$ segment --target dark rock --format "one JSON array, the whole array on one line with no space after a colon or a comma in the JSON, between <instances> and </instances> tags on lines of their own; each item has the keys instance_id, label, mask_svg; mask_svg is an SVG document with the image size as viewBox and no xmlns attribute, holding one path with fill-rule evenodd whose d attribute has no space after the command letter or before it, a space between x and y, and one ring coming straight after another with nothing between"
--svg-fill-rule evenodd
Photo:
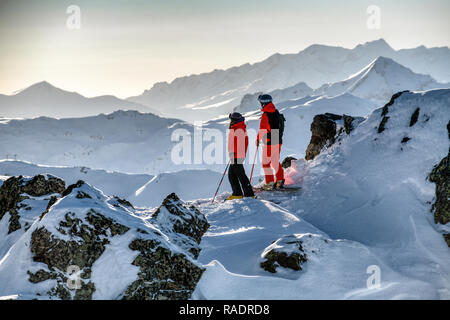
<instances>
[{"instance_id":1,"label":"dark rock","mask_svg":"<svg viewBox=\"0 0 450 320\"><path fill-rule=\"evenodd\" d=\"M193 263L182 254L176 253L175 254L155 240L136 239L129 244L130 249L141 252L132 263L140 268L138 275L138 280L134 281L127 289L123 297L126 300L155 300L180 299L184 300L189 299L204 270Z\"/></svg>"},{"instance_id":2,"label":"dark rock","mask_svg":"<svg viewBox=\"0 0 450 320\"><path fill-rule=\"evenodd\" d=\"M381 116L383 117L387 115L389 110L388 111L389 106L393 105L393 104L397 98L401 96L403 93L408 92L409 92L409 90L405 90L405 91L398 92L393 95L388 103L384 105L382 111Z\"/></svg>"},{"instance_id":3,"label":"dark rock","mask_svg":"<svg viewBox=\"0 0 450 320\"><path fill-rule=\"evenodd\" d=\"M409 125L410 127L414 126L414 125L418 120L419 115L420 111L420 110L419 106L413 113L410 120L410 125Z\"/></svg>"},{"instance_id":4,"label":"dark rock","mask_svg":"<svg viewBox=\"0 0 450 320\"><path fill-rule=\"evenodd\" d=\"M403 137L403 139L401 141L402 144L407 142L412 139L408 137Z\"/></svg>"},{"instance_id":5,"label":"dark rock","mask_svg":"<svg viewBox=\"0 0 450 320\"><path fill-rule=\"evenodd\" d=\"M0 221L6 213L9 212L11 217L8 233L11 233L17 230L21 229L19 209L23 206L19 203L31 196L39 197L44 195L57 193L62 194L65 188L65 182L59 178L53 177L48 177L48 179L42 175L38 175L29 180L21 176L17 177L12 177L5 181L0 187Z\"/></svg>"},{"instance_id":6,"label":"dark rock","mask_svg":"<svg viewBox=\"0 0 450 320\"><path fill-rule=\"evenodd\" d=\"M73 190L73 189L80 188L83 184L84 186L85 182L81 180L78 180L77 183L70 185L64 191L62 194L63 198L64 197L70 194Z\"/></svg>"},{"instance_id":7,"label":"dark rock","mask_svg":"<svg viewBox=\"0 0 450 320\"><path fill-rule=\"evenodd\" d=\"M350 134L353 129L354 129L353 122L355 119L354 117L343 114L344 129L347 134Z\"/></svg>"},{"instance_id":8,"label":"dark rock","mask_svg":"<svg viewBox=\"0 0 450 320\"><path fill-rule=\"evenodd\" d=\"M403 93L408 92L410 91L406 90L404 91L398 92L393 95L388 103L384 105L381 115L383 117L378 128L378 133L382 133L385 129L385 126L389 118L387 115L389 111L389 106L393 105L396 99L400 97Z\"/></svg>"},{"instance_id":9,"label":"dark rock","mask_svg":"<svg viewBox=\"0 0 450 320\"><path fill-rule=\"evenodd\" d=\"M450 152L446 157L442 159L438 165L434 167L429 176L429 181L436 183L436 198L435 202L432 207L432 211L434 212L434 219L436 223L439 223L444 225L450 222L450 157Z\"/></svg>"},{"instance_id":10,"label":"dark rock","mask_svg":"<svg viewBox=\"0 0 450 320\"><path fill-rule=\"evenodd\" d=\"M92 197L88 194L84 192L80 191L78 191L76 197L76 198L80 199L89 198L91 199Z\"/></svg>"},{"instance_id":11,"label":"dark rock","mask_svg":"<svg viewBox=\"0 0 450 320\"><path fill-rule=\"evenodd\" d=\"M134 209L134 206L128 201L119 197L115 196L113 202L113 206L118 207L123 206L128 207Z\"/></svg>"},{"instance_id":12,"label":"dark rock","mask_svg":"<svg viewBox=\"0 0 450 320\"><path fill-rule=\"evenodd\" d=\"M193 206L188 207L185 203L181 201L174 192L165 198L161 206L153 213L152 217L166 234L179 234L174 236L174 240L179 246L192 253L195 259L199 255L200 249L199 244L203 235L209 227L209 223L201 212ZM159 221L164 221L164 224L160 224ZM179 236L184 235L185 237Z\"/></svg>"},{"instance_id":13,"label":"dark rock","mask_svg":"<svg viewBox=\"0 0 450 320\"><path fill-rule=\"evenodd\" d=\"M56 193L62 194L65 189L65 182L58 178L54 177L50 177L47 179L42 175L36 175L29 181L23 184L22 189L21 187L22 192L30 195L38 197L49 194Z\"/></svg>"},{"instance_id":14,"label":"dark rock","mask_svg":"<svg viewBox=\"0 0 450 320\"><path fill-rule=\"evenodd\" d=\"M276 241L278 246L270 250L266 253L263 258L267 259L259 264L265 270L272 273L276 273L277 266L280 266L285 268L289 268L296 271L302 270L301 265L307 261L307 257L303 249L302 245L302 241L294 236L286 236ZM286 250L287 246L291 248L287 252Z\"/></svg>"},{"instance_id":15,"label":"dark rock","mask_svg":"<svg viewBox=\"0 0 450 320\"><path fill-rule=\"evenodd\" d=\"M378 133L382 133L385 129L385 126L387 122L390 117L386 116L385 115L382 119L378 128Z\"/></svg>"},{"instance_id":16,"label":"dark rock","mask_svg":"<svg viewBox=\"0 0 450 320\"><path fill-rule=\"evenodd\" d=\"M78 266L80 270L87 269L86 275L90 276L92 264L101 256L105 249L105 245L109 243L108 235L114 236L123 234L129 230L129 228L115 222L111 219L104 216L102 214L91 209L87 214L85 222L75 216L75 213L70 212L66 213L65 219L60 222L58 230L61 234L68 235L72 240L65 241L50 232L44 227L37 229L32 233L30 246L30 250L33 255L33 261L40 262L46 264L51 273L44 270L40 270L34 274L30 274L30 282L44 281L51 275L53 279L57 279L59 283L63 283L67 280L64 274L69 266L74 265ZM82 286L75 291L74 299L90 299L96 287L91 283L82 282ZM62 299L67 299L70 295L67 289L63 286L56 286L53 291L49 292L50 295L55 295Z\"/></svg>"},{"instance_id":17,"label":"dark rock","mask_svg":"<svg viewBox=\"0 0 450 320\"><path fill-rule=\"evenodd\" d=\"M444 233L443 235L446 242L449 248L450 246L450 233Z\"/></svg>"},{"instance_id":18,"label":"dark rock","mask_svg":"<svg viewBox=\"0 0 450 320\"><path fill-rule=\"evenodd\" d=\"M297 159L293 157L288 156L288 157L285 158L282 162L282 164L281 164L284 169L288 168L292 165L291 164L292 161L296 161Z\"/></svg>"},{"instance_id":19,"label":"dark rock","mask_svg":"<svg viewBox=\"0 0 450 320\"><path fill-rule=\"evenodd\" d=\"M320 152L325 145L331 145L335 142L336 128L336 123L327 116L323 114L315 116L311 124L310 128L312 135L310 142L306 150L305 160L310 160L314 159Z\"/></svg>"}]
</instances>

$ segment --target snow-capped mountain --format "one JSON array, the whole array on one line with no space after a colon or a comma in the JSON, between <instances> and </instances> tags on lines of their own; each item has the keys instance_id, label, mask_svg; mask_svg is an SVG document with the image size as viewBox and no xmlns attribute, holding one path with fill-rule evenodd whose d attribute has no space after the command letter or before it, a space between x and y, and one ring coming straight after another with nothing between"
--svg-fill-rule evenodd
<instances>
[{"instance_id":1,"label":"snow-capped mountain","mask_svg":"<svg viewBox=\"0 0 450 320\"><path fill-rule=\"evenodd\" d=\"M420 91L438 88L447 88L450 84L439 83L428 75L418 74L388 58L384 57L378 57L366 67L356 74L343 81L336 82L332 84L325 84L313 92L318 95L334 96L346 92L365 99L381 104L386 103L394 93L405 90Z\"/></svg>"},{"instance_id":2,"label":"snow-capped mountain","mask_svg":"<svg viewBox=\"0 0 450 320\"><path fill-rule=\"evenodd\" d=\"M195 164L191 156L192 164L175 165L172 159L172 150L178 142L171 139L174 130L183 129L193 136L195 128L191 125L178 120L161 118L152 114L144 114L133 111L119 111L111 114L85 118L61 119L40 118L24 120L11 120L0 123L0 136L5 138L0 140L0 158L18 159L51 166L85 166L90 168L132 173L145 173L154 175L167 171L178 171L186 169L207 169L222 172L227 153L225 144L223 144L223 163L209 165L205 163ZM310 100L294 100L281 109L287 119L282 157L294 153L299 156L303 155L311 135L309 128L311 121L316 114L328 112L339 114L349 114L357 116L366 116L377 106L371 102L347 93L336 97L316 97ZM225 142L229 120L227 116L207 123L203 127L204 132L214 129L221 132ZM260 112L251 112L246 117L250 140L254 141L260 118ZM250 143L248 158L253 157L255 150L255 143ZM194 138L189 142L193 146Z\"/></svg>"},{"instance_id":3,"label":"snow-capped mountain","mask_svg":"<svg viewBox=\"0 0 450 320\"><path fill-rule=\"evenodd\" d=\"M223 70L217 70L207 73L182 77L176 79L170 83L164 82L157 83L150 89L138 96L127 99L156 109L165 115L190 121L201 120L207 120L228 113L239 104L243 95L262 91L266 92L293 86L303 81L312 88L316 88L325 83L332 83L345 79L358 72L379 56L388 57L418 73L427 74L442 82L450 82L450 72L448 68L450 61L450 51L449 47L437 48L426 48L422 46L412 49L394 50L382 39L356 46L352 49L321 45L313 45L295 54L275 54L263 61Z\"/></svg>"},{"instance_id":4,"label":"snow-capped mountain","mask_svg":"<svg viewBox=\"0 0 450 320\"><path fill-rule=\"evenodd\" d=\"M0 116L6 118L32 118L44 116L58 118L81 117L96 115L103 113L110 113L120 109L131 110L137 110L143 112L155 112L155 110L136 103L120 99L114 96L109 95L90 98L85 97L75 92L69 92L55 87L47 82L43 81L35 84L13 95L0 95Z\"/></svg>"},{"instance_id":5,"label":"snow-capped mountain","mask_svg":"<svg viewBox=\"0 0 450 320\"><path fill-rule=\"evenodd\" d=\"M440 83L436 81L428 75L418 74L390 59L385 57L378 57L360 71L344 80L332 83L325 84L315 90L299 89L305 87L303 82L288 88L275 90L269 93L273 98L274 102L278 108L282 108L302 104L322 96L332 97L345 93L349 93L353 95L370 101L380 106L386 103L394 93L405 90L418 91L450 87L450 83ZM234 108L234 111L243 113L258 110L259 106L257 99L258 93L245 95L240 104Z\"/></svg>"}]
</instances>

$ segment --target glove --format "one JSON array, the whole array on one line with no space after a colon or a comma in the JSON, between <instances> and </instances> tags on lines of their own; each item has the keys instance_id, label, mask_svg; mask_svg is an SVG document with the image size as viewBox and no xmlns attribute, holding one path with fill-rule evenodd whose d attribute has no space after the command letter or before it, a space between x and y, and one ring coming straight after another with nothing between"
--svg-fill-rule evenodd
<instances>
[{"instance_id":1,"label":"glove","mask_svg":"<svg viewBox=\"0 0 450 320\"><path fill-rule=\"evenodd\" d=\"M234 159L234 152L229 152L229 157L230 159Z\"/></svg>"},{"instance_id":2,"label":"glove","mask_svg":"<svg viewBox=\"0 0 450 320\"><path fill-rule=\"evenodd\" d=\"M258 148L260 143L259 139L258 138L255 143Z\"/></svg>"}]
</instances>

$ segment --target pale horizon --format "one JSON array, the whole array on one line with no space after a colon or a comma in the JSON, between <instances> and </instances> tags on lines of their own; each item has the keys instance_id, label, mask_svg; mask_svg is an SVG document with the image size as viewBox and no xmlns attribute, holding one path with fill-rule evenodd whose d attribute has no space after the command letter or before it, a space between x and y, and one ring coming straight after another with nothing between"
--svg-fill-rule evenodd
<instances>
[{"instance_id":1,"label":"pale horizon","mask_svg":"<svg viewBox=\"0 0 450 320\"><path fill-rule=\"evenodd\" d=\"M341 4L330 1L315 3L290 0L240 3L239 1L215 2L196 0L186 3L173 0L162 3L157 1L58 1L19 1L0 3L0 66L1 70L0 93L10 95L38 82L46 81L61 89L77 92L87 97L110 95L125 98L140 94L158 82L170 82L177 78L261 61L276 53L296 53L314 44L354 48L357 44L383 39L395 50L417 47L423 45L427 47L450 47L448 14L450 7L449 1L434 0L424 4L419 1L378 2L381 12L381 29L371 30L366 27L367 9L373 1L349 1ZM68 31L66 8L72 4L79 5L81 12L81 29Z\"/></svg>"}]
</instances>

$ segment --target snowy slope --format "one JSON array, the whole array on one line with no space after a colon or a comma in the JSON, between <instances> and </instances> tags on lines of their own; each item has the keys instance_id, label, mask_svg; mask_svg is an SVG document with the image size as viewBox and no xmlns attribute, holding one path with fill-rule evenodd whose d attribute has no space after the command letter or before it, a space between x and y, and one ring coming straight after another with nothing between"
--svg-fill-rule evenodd
<instances>
[{"instance_id":1,"label":"snowy slope","mask_svg":"<svg viewBox=\"0 0 450 320\"><path fill-rule=\"evenodd\" d=\"M146 174L126 174L118 172L111 172L103 170L94 170L87 167L55 167L40 165L36 165L28 162L7 160L0 160L0 175L9 176L19 175L28 176L34 176L40 174L50 174L62 178L68 184L75 184L79 179L95 186L101 190L106 194L118 196L127 199L132 195L141 187L154 177ZM159 205L164 198L163 198L156 204Z\"/></svg>"},{"instance_id":2,"label":"snowy slope","mask_svg":"<svg viewBox=\"0 0 450 320\"><path fill-rule=\"evenodd\" d=\"M192 126L178 120L161 118L152 114L144 114L134 111L118 111L107 115L99 115L94 117L57 119L43 117L34 119L22 120L11 120L0 124L0 158L14 158L40 164L55 166L85 166L98 169L135 173L157 173L169 166L171 148L175 143L171 141L171 134L175 129L182 128L192 132Z\"/></svg>"},{"instance_id":3,"label":"snowy slope","mask_svg":"<svg viewBox=\"0 0 450 320\"><path fill-rule=\"evenodd\" d=\"M345 80L331 84L324 85L313 92L318 95L324 94L328 96L333 96L347 92L359 97L370 100L376 103L384 104L388 102L390 98L394 93L405 90L416 91L426 90L438 88L447 88L449 84L439 83L428 75L418 74L388 58L382 57L378 57L361 71Z\"/></svg>"},{"instance_id":4,"label":"snowy slope","mask_svg":"<svg viewBox=\"0 0 450 320\"><path fill-rule=\"evenodd\" d=\"M430 207L435 195L435 185L427 180L429 173L449 152L448 124L450 120L450 89L415 93L404 93L389 106L376 110L349 135L343 135L337 143L306 164L301 161L286 173L303 187L300 192L289 194L260 193L260 200L235 201L213 206L206 202L198 203L211 221L211 226L202 243L204 250L200 258L204 264L211 261L194 294L195 298L229 299L450 299L450 251L440 231L450 231L450 226L435 225ZM273 247L272 240L280 250L292 251L286 239L298 239L307 258L299 272L282 267L276 274L263 271L258 266L265 253ZM366 286L373 268L380 270L380 285L379 289ZM412 124L411 117L420 105L418 121ZM380 133L378 129L384 117L389 117ZM293 217L287 222L274 222L287 216ZM304 229L311 224L322 231ZM277 202L279 206L271 204L264 199ZM294 230L279 231L292 226ZM411 138L406 142L400 142L406 137ZM256 251L262 255L258 260ZM280 237L281 233L291 238Z\"/></svg>"},{"instance_id":5,"label":"snowy slope","mask_svg":"<svg viewBox=\"0 0 450 320\"><path fill-rule=\"evenodd\" d=\"M184 200L193 200L203 198L210 198L213 196L222 175L223 174L209 170L183 170L178 172L161 173L148 181L147 183L138 189L127 199L137 206L154 207L160 204L165 197L173 191ZM231 189L227 176L225 176L220 191L230 191Z\"/></svg>"},{"instance_id":6,"label":"snowy slope","mask_svg":"<svg viewBox=\"0 0 450 320\"><path fill-rule=\"evenodd\" d=\"M47 82L43 81L35 84L13 95L0 95L0 116L8 118L32 118L44 116L57 118L82 117L97 115L101 113L110 113L121 109L130 110L137 110L141 112L156 112L155 110L148 107L112 96L102 96L90 98L85 97L75 92L69 92L55 87Z\"/></svg>"},{"instance_id":7,"label":"snowy slope","mask_svg":"<svg viewBox=\"0 0 450 320\"><path fill-rule=\"evenodd\" d=\"M189 124L172 119L160 118L151 114L143 114L132 111L125 112L121 111L108 115L101 115L94 117L67 119L58 119L41 118L25 120L11 120L0 124L0 158L14 158L50 166L85 166L91 168L122 172L156 174L167 171L173 172L188 169L208 169L222 173L227 159L224 158L222 163L211 165L206 163L196 164L174 164L171 158L172 149L178 142L171 142L172 133L177 129L184 129L193 134L194 128ZM280 104L287 120L283 156L294 153L302 157L310 138L309 126L314 115L327 112L360 116L366 116L376 106L372 103L349 94L346 94L332 98L316 97L308 99L292 100ZM255 150L254 140L259 123L259 112L246 114L251 143L248 152L248 162L252 161ZM203 127L205 131L215 129L221 132L225 142L229 119L225 117L206 123ZM227 154L224 143L223 156ZM247 164L246 170L252 170ZM209 143L204 142L204 148Z\"/></svg>"},{"instance_id":8,"label":"snowy slope","mask_svg":"<svg viewBox=\"0 0 450 320\"><path fill-rule=\"evenodd\" d=\"M378 106L372 102L346 93L341 95L333 97L316 96L312 97L308 96L300 99L290 100L277 104L277 108L282 112L286 119L285 126L285 130L283 139L282 158L289 155L294 154L298 157L303 157L307 146L311 138L310 125L315 115L324 113L345 114L355 116L367 116ZM259 127L261 112L259 111L244 113L246 118L247 128L249 132L249 138L251 142L249 146L248 156L253 157L256 148L252 142L256 139L256 133ZM228 122L228 117L208 122L204 127L223 130Z\"/></svg>"},{"instance_id":9,"label":"snowy slope","mask_svg":"<svg viewBox=\"0 0 450 320\"><path fill-rule=\"evenodd\" d=\"M448 67L450 60L450 51L448 47L438 48L429 48L421 47L396 51L391 48L384 40L380 39L357 46L352 49L321 45L313 45L295 54L275 54L263 61L256 63L243 65L224 70L217 70L207 73L182 77L176 79L170 83L165 82L157 83L150 89L137 96L128 99L159 110L164 115L189 121L206 120L228 113L240 103L241 99L245 94L263 91L267 92L293 86L303 81L312 88L316 88L323 84L336 82L355 74L379 56L389 57L418 73L427 74L442 82L450 82L450 73Z\"/></svg>"}]
</instances>

